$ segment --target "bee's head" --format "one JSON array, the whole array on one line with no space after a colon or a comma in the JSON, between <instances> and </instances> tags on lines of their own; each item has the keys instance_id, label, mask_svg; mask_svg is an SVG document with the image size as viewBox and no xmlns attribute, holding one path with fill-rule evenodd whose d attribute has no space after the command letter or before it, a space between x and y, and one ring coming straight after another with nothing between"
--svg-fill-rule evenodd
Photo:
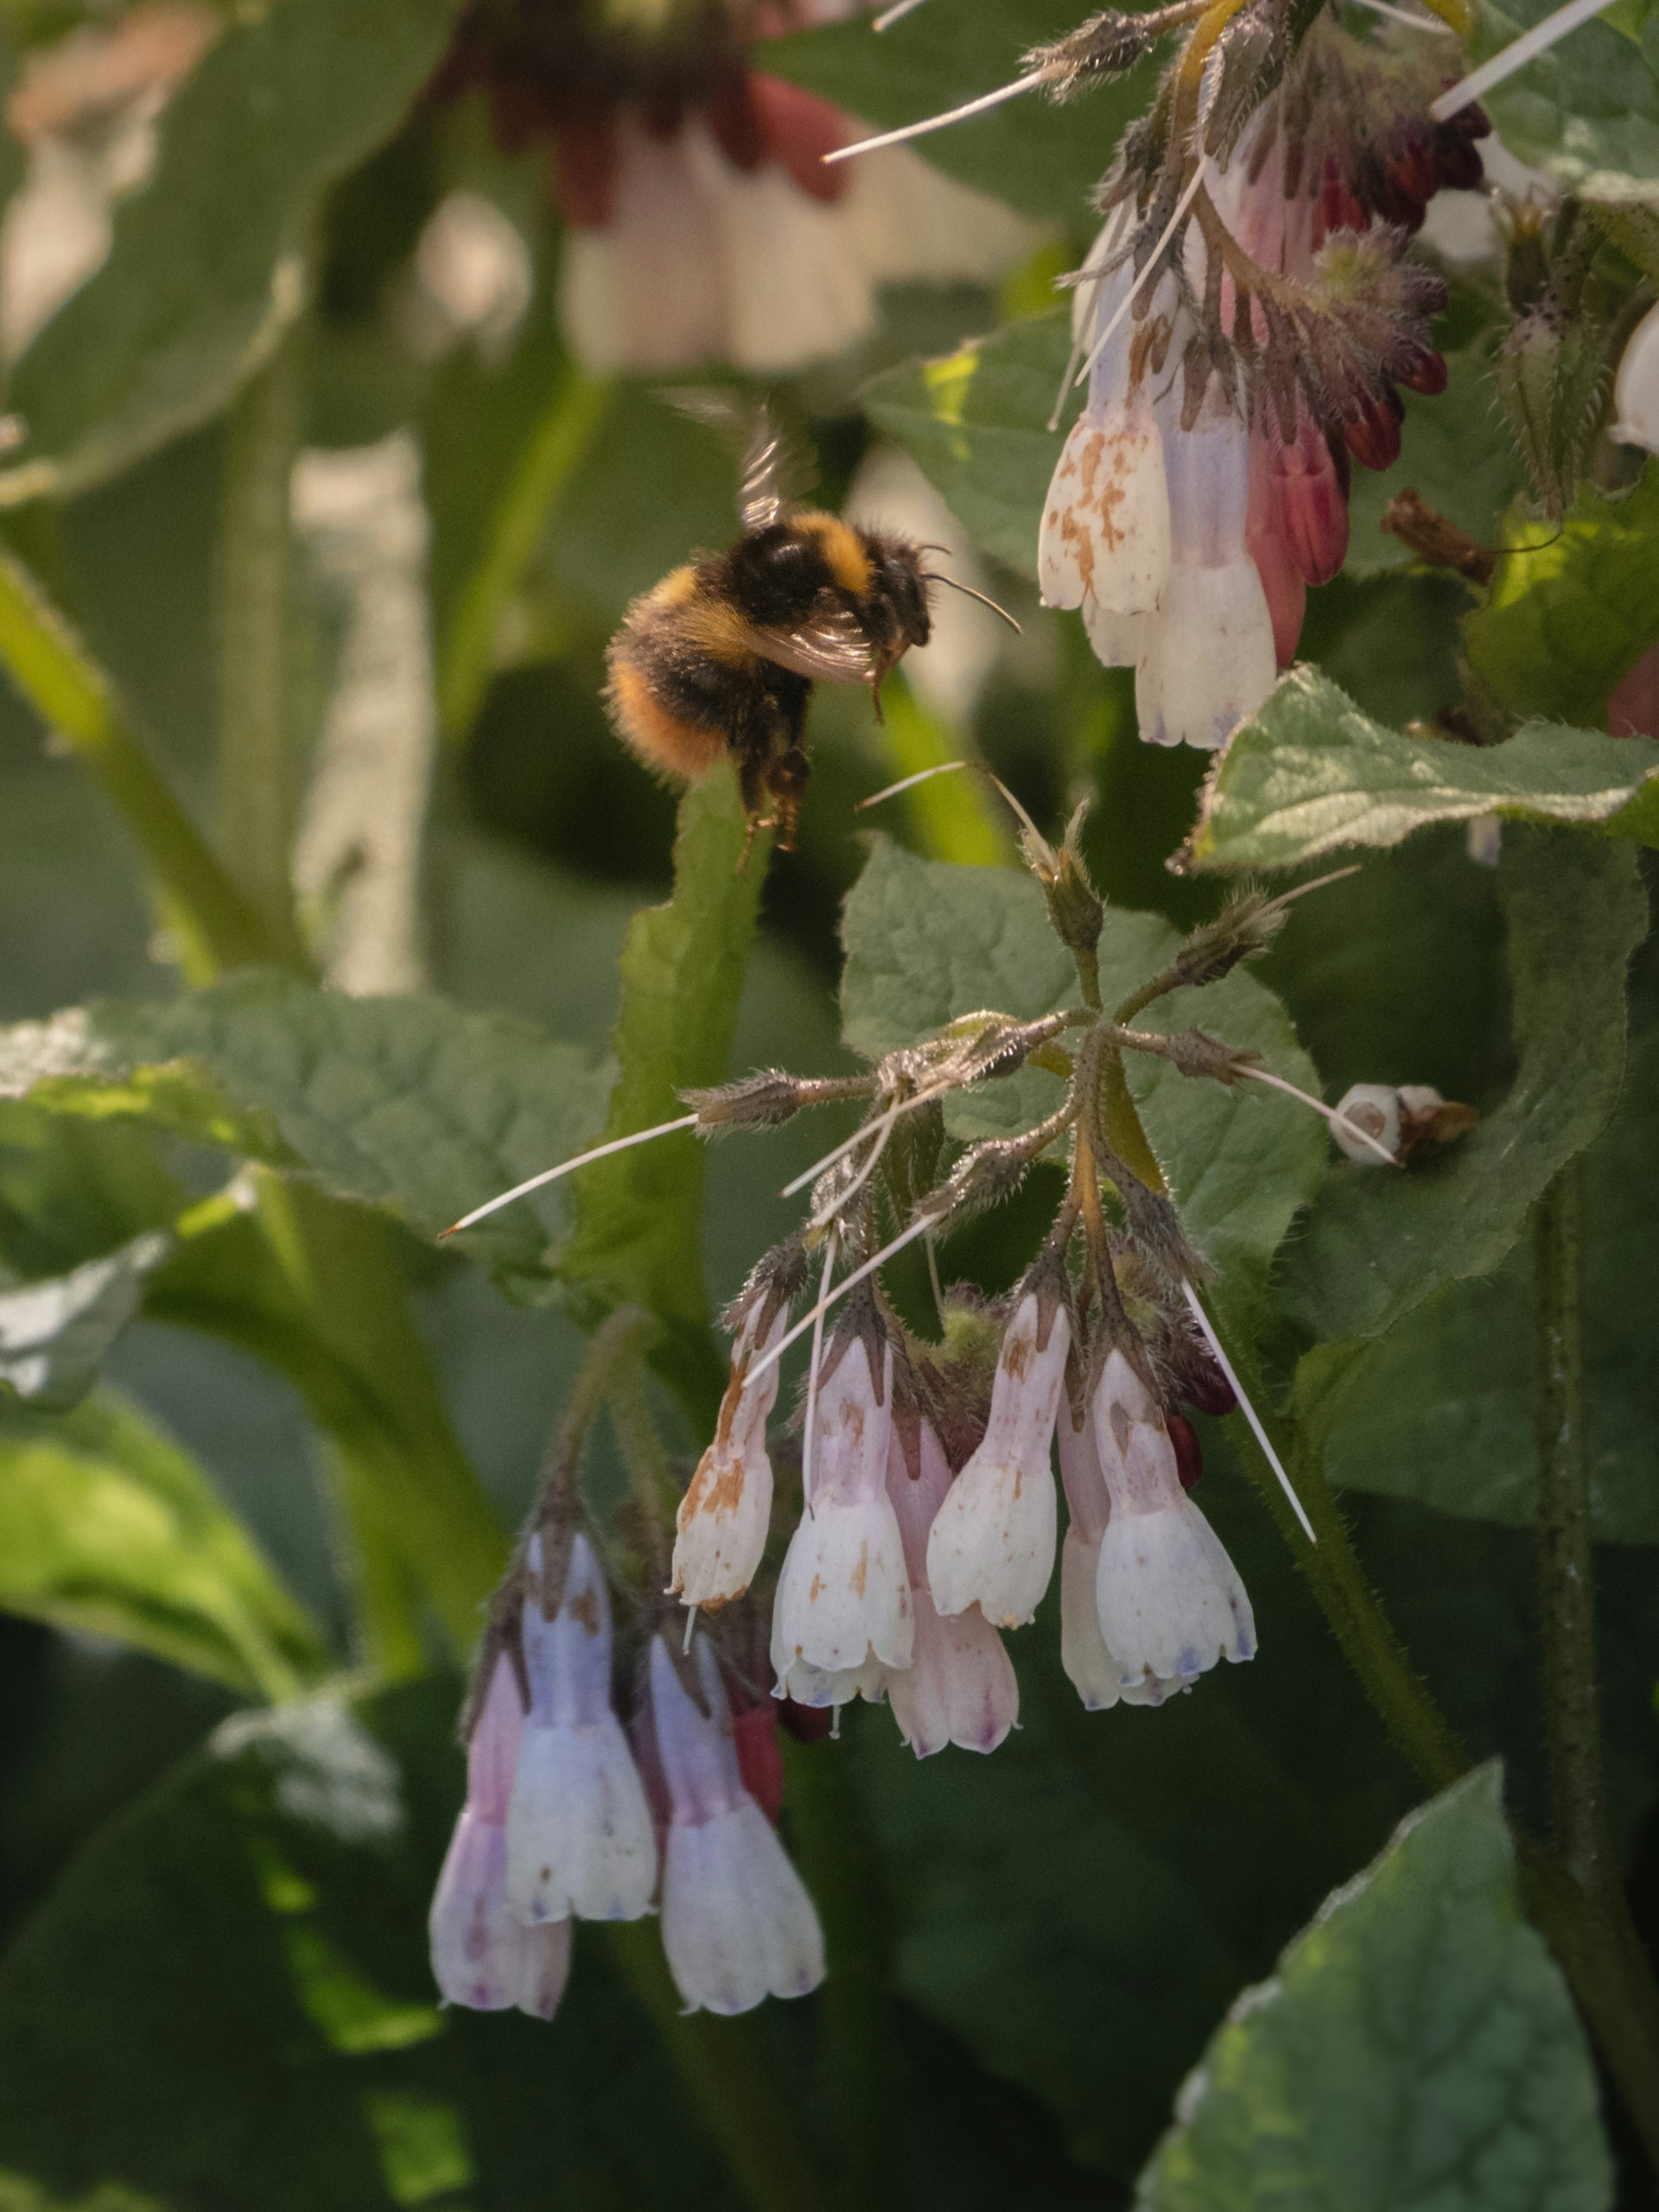
<instances>
[{"instance_id":1,"label":"bee's head","mask_svg":"<svg viewBox=\"0 0 1659 2212\"><path fill-rule=\"evenodd\" d=\"M931 633L928 600L928 580L923 571L923 549L899 537L874 537L868 543L877 567L874 590L887 604L903 647L926 645Z\"/></svg>"}]
</instances>

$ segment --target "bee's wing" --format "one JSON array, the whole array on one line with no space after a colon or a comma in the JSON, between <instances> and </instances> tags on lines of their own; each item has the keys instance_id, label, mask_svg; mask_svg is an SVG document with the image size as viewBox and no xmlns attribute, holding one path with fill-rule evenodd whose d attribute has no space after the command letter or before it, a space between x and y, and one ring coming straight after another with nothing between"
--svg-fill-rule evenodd
<instances>
[{"instance_id":1,"label":"bee's wing","mask_svg":"<svg viewBox=\"0 0 1659 2212\"><path fill-rule=\"evenodd\" d=\"M829 605L789 629L750 626L747 638L752 651L777 664L812 680L864 682L883 671L877 652L855 616L847 608Z\"/></svg>"},{"instance_id":2,"label":"bee's wing","mask_svg":"<svg viewBox=\"0 0 1659 2212\"><path fill-rule=\"evenodd\" d=\"M714 429L741 454L738 510L745 531L764 529L777 522L809 487L813 474L797 443L781 430L765 403L748 408L738 394L721 387L663 387L657 395L685 416Z\"/></svg>"}]
</instances>

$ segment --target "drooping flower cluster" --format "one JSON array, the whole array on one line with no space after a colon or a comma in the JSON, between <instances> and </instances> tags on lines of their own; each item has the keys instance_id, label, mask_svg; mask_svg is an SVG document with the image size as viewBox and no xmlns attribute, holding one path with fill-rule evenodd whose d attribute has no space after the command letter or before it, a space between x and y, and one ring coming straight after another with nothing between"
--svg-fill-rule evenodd
<instances>
[{"instance_id":1,"label":"drooping flower cluster","mask_svg":"<svg viewBox=\"0 0 1659 2212\"><path fill-rule=\"evenodd\" d=\"M987 280L1028 252L1035 233L997 202L956 184L912 155L895 150L860 175L823 164L823 156L857 136L855 126L829 104L751 65L755 41L842 11L820 3L754 9L720 0L680 0L650 13L568 0L480 0L464 15L438 84L446 96L477 85L487 92L496 137L509 149L544 148L550 195L569 227L559 270L561 316L573 352L589 370L674 370L722 361L758 374L782 372L842 351L874 327L876 288L895 282Z\"/></svg>"},{"instance_id":2,"label":"drooping flower cluster","mask_svg":"<svg viewBox=\"0 0 1659 2212\"><path fill-rule=\"evenodd\" d=\"M1446 373L1426 327L1445 297L1440 279L1407 257L1406 245L1435 190L1476 182L1484 119L1472 105L1444 124L1428 118L1427 100L1452 69L1449 42L1432 35L1362 43L1322 10L1276 72L1262 10L1248 10L1206 56L1190 45L1148 119L1129 134L1100 195L1107 223L1075 282L1074 357L1085 357L1089 396L1058 460L1040 524L1038 573L1048 604L1080 609L1096 654L1106 664L1135 666L1141 735L1152 742L1215 747L1261 702L1295 653L1307 587L1331 580L1347 553L1349 463L1386 468L1400 453L1401 388L1437 392ZM1031 59L1060 89L1103 69L1101 27L1124 22L1110 16Z\"/></svg>"}]
</instances>

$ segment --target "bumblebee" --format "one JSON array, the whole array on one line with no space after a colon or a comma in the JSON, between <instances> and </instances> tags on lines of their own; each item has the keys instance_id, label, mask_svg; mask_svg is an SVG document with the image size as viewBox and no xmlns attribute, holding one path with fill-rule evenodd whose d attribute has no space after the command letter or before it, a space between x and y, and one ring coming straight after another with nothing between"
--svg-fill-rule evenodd
<instances>
[{"instance_id":1,"label":"bumblebee","mask_svg":"<svg viewBox=\"0 0 1659 2212\"><path fill-rule=\"evenodd\" d=\"M764 413L745 455L738 507L744 534L727 552L695 557L632 604L608 649L607 704L620 739L652 769L689 782L731 754L751 830L776 826L789 850L810 773L804 726L813 683L818 680L868 683L880 719L879 684L911 646L928 643L930 584L957 582L924 569L925 548L898 536L857 529L831 513L794 505L782 487L787 454Z\"/></svg>"}]
</instances>

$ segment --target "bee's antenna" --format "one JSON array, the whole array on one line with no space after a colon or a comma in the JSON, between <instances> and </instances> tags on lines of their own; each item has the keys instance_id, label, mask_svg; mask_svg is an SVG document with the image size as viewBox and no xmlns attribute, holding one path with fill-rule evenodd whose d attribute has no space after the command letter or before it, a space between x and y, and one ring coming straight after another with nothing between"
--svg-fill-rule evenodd
<instances>
[{"instance_id":1,"label":"bee's antenna","mask_svg":"<svg viewBox=\"0 0 1659 2212\"><path fill-rule=\"evenodd\" d=\"M943 572L921 571L925 582L938 582L956 589L988 607L1004 620L1019 634L1023 634L1022 626L1008 611L987 594Z\"/></svg>"}]
</instances>

